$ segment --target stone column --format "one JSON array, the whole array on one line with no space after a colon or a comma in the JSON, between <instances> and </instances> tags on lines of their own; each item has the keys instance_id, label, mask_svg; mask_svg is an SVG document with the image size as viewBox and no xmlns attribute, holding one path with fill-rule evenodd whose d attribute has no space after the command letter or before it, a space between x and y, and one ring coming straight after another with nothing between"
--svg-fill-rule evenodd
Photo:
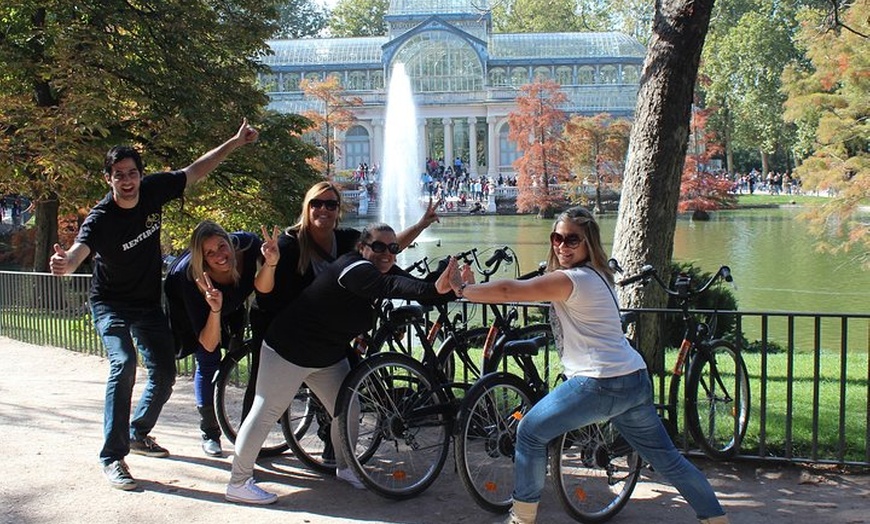
<instances>
[{"instance_id":1,"label":"stone column","mask_svg":"<svg viewBox=\"0 0 870 524\"><path fill-rule=\"evenodd\" d=\"M372 125L373 135L371 143L372 144L370 154L369 164L370 168L376 163L381 167L383 163L384 153L384 123L383 119L372 119Z\"/></svg>"},{"instance_id":2,"label":"stone column","mask_svg":"<svg viewBox=\"0 0 870 524\"><path fill-rule=\"evenodd\" d=\"M450 118L445 118L441 120L444 127L444 160L445 168L453 165L453 120Z\"/></svg>"},{"instance_id":3,"label":"stone column","mask_svg":"<svg viewBox=\"0 0 870 524\"><path fill-rule=\"evenodd\" d=\"M486 121L488 125L487 130L488 135L487 170L487 175L497 181L498 173L498 156L497 146L498 142L495 127L498 120L496 116L489 116Z\"/></svg>"},{"instance_id":4,"label":"stone column","mask_svg":"<svg viewBox=\"0 0 870 524\"><path fill-rule=\"evenodd\" d=\"M427 156L428 133L427 132L427 121L424 117L418 120L418 126L417 165L418 172L414 174L419 177L424 172L426 167L425 164Z\"/></svg>"},{"instance_id":5,"label":"stone column","mask_svg":"<svg viewBox=\"0 0 870 524\"><path fill-rule=\"evenodd\" d=\"M468 117L469 133L469 147L468 170L470 176L476 179L478 170L476 125L477 119L476 117Z\"/></svg>"}]
</instances>

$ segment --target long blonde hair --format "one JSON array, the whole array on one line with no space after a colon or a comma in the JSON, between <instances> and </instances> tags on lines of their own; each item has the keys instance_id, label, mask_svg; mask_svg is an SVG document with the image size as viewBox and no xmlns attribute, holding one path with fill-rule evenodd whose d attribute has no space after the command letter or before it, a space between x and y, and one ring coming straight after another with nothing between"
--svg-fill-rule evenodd
<instances>
[{"instance_id":1,"label":"long blonde hair","mask_svg":"<svg viewBox=\"0 0 870 524\"><path fill-rule=\"evenodd\" d=\"M330 182L326 181L322 181L313 185L307 192L304 199L300 216L295 224L287 228L286 233L289 234L296 232L297 241L299 245L299 257L297 270L300 275L305 274L311 262L312 240L310 237L309 230L311 226L310 213L310 201L313 200L322 193L326 191L331 191L335 194L339 206L337 210L336 225L337 228L341 217L341 193L337 187Z\"/></svg>"},{"instance_id":2,"label":"long blonde hair","mask_svg":"<svg viewBox=\"0 0 870 524\"><path fill-rule=\"evenodd\" d=\"M202 277L202 275L206 270L205 258L203 252L203 245L206 240L216 236L225 240L233 251L233 261L231 273L234 285L238 285L240 278L236 256L236 245L232 238L221 226L214 222L209 220L202 220L193 231L190 240L189 249L191 258L188 273L191 280L195 280Z\"/></svg>"},{"instance_id":3,"label":"long blonde hair","mask_svg":"<svg viewBox=\"0 0 870 524\"><path fill-rule=\"evenodd\" d=\"M553 225L551 232L555 230L558 224L564 222L569 222L582 229L584 233L587 246L588 257L582 263L588 263L606 278L610 284L614 283L613 273L608 264L608 258L601 241L600 228L591 212L583 207L577 206L568 209L559 215ZM560 267L552 242L548 254L547 267L548 271L552 271Z\"/></svg>"}]
</instances>

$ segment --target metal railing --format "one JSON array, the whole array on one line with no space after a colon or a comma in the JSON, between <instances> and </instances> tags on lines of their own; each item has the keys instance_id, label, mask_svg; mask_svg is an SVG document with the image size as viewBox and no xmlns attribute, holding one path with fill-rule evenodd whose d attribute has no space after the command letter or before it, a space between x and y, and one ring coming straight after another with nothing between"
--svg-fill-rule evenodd
<instances>
[{"instance_id":1,"label":"metal railing","mask_svg":"<svg viewBox=\"0 0 870 524\"><path fill-rule=\"evenodd\" d=\"M740 457L769 461L870 466L870 314L831 314L803 312L719 311L734 316L734 328L730 336L746 363L750 378L750 416L749 429L743 442ZM60 278L48 274L0 271L0 335L34 344L61 347L84 353L104 355L104 349L93 328L86 297L91 275L76 275ZM638 322L663 322L663 315L674 315L674 310L641 309ZM541 319L540 305L525 305L519 319ZM654 381L659 398L668 391L668 377L661 375ZM179 373L189 373L193 368L192 357L178 362ZM673 356L673 350L655 354L665 365ZM694 450L689 441L684 439L683 449L691 454ZM475 320L487 324L486 316ZM683 430L686 426L681 419L678 426Z\"/></svg>"}]
</instances>

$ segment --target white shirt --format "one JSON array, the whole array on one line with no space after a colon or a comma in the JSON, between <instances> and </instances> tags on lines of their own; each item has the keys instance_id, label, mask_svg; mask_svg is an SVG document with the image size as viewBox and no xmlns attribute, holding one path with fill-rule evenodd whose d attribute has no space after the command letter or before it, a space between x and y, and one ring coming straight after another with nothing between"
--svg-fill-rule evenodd
<instances>
[{"instance_id":1,"label":"white shirt","mask_svg":"<svg viewBox=\"0 0 870 524\"><path fill-rule=\"evenodd\" d=\"M573 290L566 301L553 301L551 305L555 314L550 315L553 331L567 377L584 376L603 378L622 376L646 368L642 356L630 346L622 331L619 311L613 290L603 277L588 265L561 270L573 282Z\"/></svg>"}]
</instances>

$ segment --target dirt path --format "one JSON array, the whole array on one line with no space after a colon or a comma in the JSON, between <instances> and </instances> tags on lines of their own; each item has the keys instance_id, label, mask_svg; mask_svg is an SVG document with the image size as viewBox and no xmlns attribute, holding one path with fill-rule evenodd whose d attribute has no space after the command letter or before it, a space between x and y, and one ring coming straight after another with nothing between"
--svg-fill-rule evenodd
<instances>
[{"instance_id":1,"label":"dirt path","mask_svg":"<svg viewBox=\"0 0 870 524\"><path fill-rule=\"evenodd\" d=\"M59 349L30 345L0 337L0 446L4 455L0 484L0 523L86 522L93 523L204 523L229 522L250 524L264 522L299 523L489 523L501 520L474 505L453 471L451 459L433 488L411 501L394 502L304 470L290 455L259 463L257 476L266 488L281 495L278 504L267 507L247 507L224 502L223 495L231 458L215 459L204 456L199 447L198 422L192 398L192 383L181 376L153 434L173 455L165 460L131 455L127 461L141 489L127 493L109 488L101 474L97 458L100 449L104 383L108 367L104 359ZM842 475L832 472L807 471L792 467L760 467L747 463L721 464L699 461L721 498L734 523L761 524L800 522L837 523L870 523L870 475ZM652 475L642 481L628 505L613 522L693 523L693 513L672 488ZM548 489L542 504L540 523L571 522Z\"/></svg>"}]
</instances>

